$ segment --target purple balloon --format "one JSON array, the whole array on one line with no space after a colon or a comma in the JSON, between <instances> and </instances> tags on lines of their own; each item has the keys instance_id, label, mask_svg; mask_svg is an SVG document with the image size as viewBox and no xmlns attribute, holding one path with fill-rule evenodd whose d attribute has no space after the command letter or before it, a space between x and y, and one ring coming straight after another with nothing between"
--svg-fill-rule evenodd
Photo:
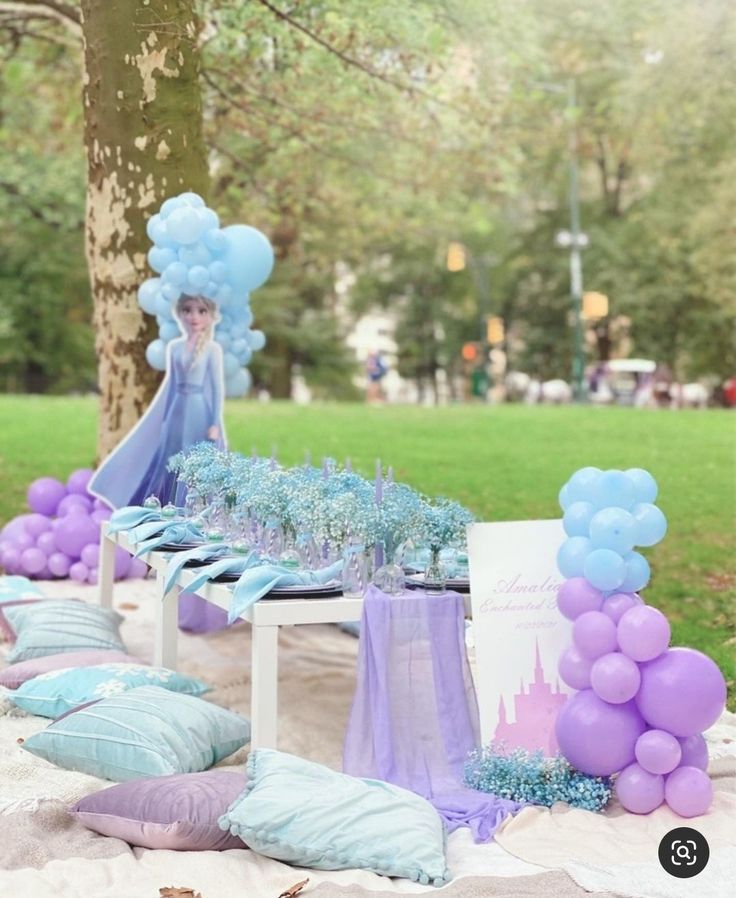
<instances>
[{"instance_id":1,"label":"purple balloon","mask_svg":"<svg viewBox=\"0 0 736 898\"><path fill-rule=\"evenodd\" d=\"M695 767L680 767L668 775L665 784L665 799L669 807L679 816L688 818L702 815L707 812L712 802L713 794L713 787L707 773Z\"/></svg>"},{"instance_id":2,"label":"purple balloon","mask_svg":"<svg viewBox=\"0 0 736 898\"><path fill-rule=\"evenodd\" d=\"M94 472L92 469L85 468L75 470L69 477L67 481L67 489L70 494L78 494L86 496L88 484Z\"/></svg>"},{"instance_id":3,"label":"purple balloon","mask_svg":"<svg viewBox=\"0 0 736 898\"><path fill-rule=\"evenodd\" d=\"M99 561L99 557L100 551L99 544L95 542L87 545L81 550L80 557L81 561L89 567L87 568L97 568Z\"/></svg>"},{"instance_id":4,"label":"purple balloon","mask_svg":"<svg viewBox=\"0 0 736 898\"><path fill-rule=\"evenodd\" d=\"M99 527L103 522L110 519L112 513L110 509L105 508L103 509L97 509L92 512L91 517Z\"/></svg>"},{"instance_id":5,"label":"purple balloon","mask_svg":"<svg viewBox=\"0 0 736 898\"><path fill-rule=\"evenodd\" d=\"M130 567L126 575L127 580L128 579L144 578L148 572L148 567L145 562L138 558L132 558L131 561Z\"/></svg>"},{"instance_id":6,"label":"purple balloon","mask_svg":"<svg viewBox=\"0 0 736 898\"><path fill-rule=\"evenodd\" d=\"M615 651L618 647L616 636L616 627L609 617L598 611L589 611L579 616L573 623L573 642L583 656L593 660L601 656Z\"/></svg>"},{"instance_id":7,"label":"purple balloon","mask_svg":"<svg viewBox=\"0 0 736 898\"><path fill-rule=\"evenodd\" d=\"M21 558L21 563L23 571L30 576L38 574L46 567L46 557L42 551L35 547L29 547L22 551Z\"/></svg>"},{"instance_id":8,"label":"purple balloon","mask_svg":"<svg viewBox=\"0 0 736 898\"><path fill-rule=\"evenodd\" d=\"M97 584L98 580L98 567L94 567L89 570L87 578L87 582L91 584Z\"/></svg>"},{"instance_id":9,"label":"purple balloon","mask_svg":"<svg viewBox=\"0 0 736 898\"><path fill-rule=\"evenodd\" d=\"M680 744L677 738L663 730L653 729L642 734L637 741L635 748L636 759L643 769L653 774L668 774L680 764L682 752Z\"/></svg>"},{"instance_id":10,"label":"purple balloon","mask_svg":"<svg viewBox=\"0 0 736 898\"><path fill-rule=\"evenodd\" d=\"M678 766L686 766L695 767L707 771L709 761L707 745L705 740L702 734L696 734L692 736L684 738L677 738L681 748L681 758Z\"/></svg>"},{"instance_id":11,"label":"purple balloon","mask_svg":"<svg viewBox=\"0 0 736 898\"><path fill-rule=\"evenodd\" d=\"M57 516L62 517L72 513L77 513L81 511L85 513L90 513L92 506L92 501L82 495L76 494L71 494L64 497L60 502L57 511Z\"/></svg>"},{"instance_id":12,"label":"purple balloon","mask_svg":"<svg viewBox=\"0 0 736 898\"><path fill-rule=\"evenodd\" d=\"M83 562L77 561L69 567L69 577L73 580L79 583L84 583L87 579L89 572L89 570Z\"/></svg>"},{"instance_id":13,"label":"purple balloon","mask_svg":"<svg viewBox=\"0 0 736 898\"><path fill-rule=\"evenodd\" d=\"M24 514L15 517L6 524L0 532L0 538L5 539L15 539L19 533L26 533L25 523L32 517L32 514Z\"/></svg>"},{"instance_id":14,"label":"purple balloon","mask_svg":"<svg viewBox=\"0 0 736 898\"><path fill-rule=\"evenodd\" d=\"M555 729L557 741L561 752L574 767L585 773L596 776L608 776L633 763L635 759L634 750L637 739L647 728L633 701L613 706L597 697L592 689L586 689L570 697L558 713Z\"/></svg>"},{"instance_id":15,"label":"purple balloon","mask_svg":"<svg viewBox=\"0 0 736 898\"><path fill-rule=\"evenodd\" d=\"M620 704L631 700L636 694L639 688L641 680L640 672L637 664L621 652L613 652L599 657L592 665L590 676L591 685L597 696L605 701L615 704Z\"/></svg>"},{"instance_id":16,"label":"purple balloon","mask_svg":"<svg viewBox=\"0 0 736 898\"><path fill-rule=\"evenodd\" d=\"M569 686L574 689L585 689L590 687L590 673L593 662L581 655L575 646L571 645L561 654L558 666L558 671L561 679Z\"/></svg>"},{"instance_id":17,"label":"purple balloon","mask_svg":"<svg viewBox=\"0 0 736 898\"><path fill-rule=\"evenodd\" d=\"M651 727L665 730L679 737L688 737L702 732L714 724L723 711L726 697L726 685L723 675L711 658L691 648L677 647L668 650L655 659L641 665L642 682L636 701L639 711Z\"/></svg>"},{"instance_id":18,"label":"purple balloon","mask_svg":"<svg viewBox=\"0 0 736 898\"><path fill-rule=\"evenodd\" d=\"M55 535L50 529L49 531L42 533L38 538L36 544L39 549L48 557L49 557L57 551Z\"/></svg>"},{"instance_id":19,"label":"purple balloon","mask_svg":"<svg viewBox=\"0 0 736 898\"><path fill-rule=\"evenodd\" d=\"M663 653L667 648L671 634L669 622L664 614L652 606L643 605L634 607L624 613L618 623L617 630L618 642L622 652L635 661L642 662L651 661Z\"/></svg>"},{"instance_id":20,"label":"purple balloon","mask_svg":"<svg viewBox=\"0 0 736 898\"><path fill-rule=\"evenodd\" d=\"M45 515L33 513L25 524L25 530L36 542L40 536L44 533L51 530L51 519Z\"/></svg>"},{"instance_id":21,"label":"purple balloon","mask_svg":"<svg viewBox=\"0 0 736 898\"><path fill-rule=\"evenodd\" d=\"M34 539L26 532L21 532L14 539L14 546L21 551L21 552L34 546Z\"/></svg>"},{"instance_id":22,"label":"purple balloon","mask_svg":"<svg viewBox=\"0 0 736 898\"><path fill-rule=\"evenodd\" d=\"M2 566L6 573L11 574L15 574L19 572L21 568L21 550L14 546L4 550L0 559Z\"/></svg>"},{"instance_id":23,"label":"purple balloon","mask_svg":"<svg viewBox=\"0 0 736 898\"><path fill-rule=\"evenodd\" d=\"M48 557L47 565L51 574L56 577L66 577L69 573L71 565L71 561L68 556L61 552L55 552Z\"/></svg>"},{"instance_id":24,"label":"purple balloon","mask_svg":"<svg viewBox=\"0 0 736 898\"><path fill-rule=\"evenodd\" d=\"M565 581L559 589L557 597L558 608L563 615L570 620L574 620L582 614L589 611L599 611L603 602L603 594L582 577L575 577Z\"/></svg>"},{"instance_id":25,"label":"purple balloon","mask_svg":"<svg viewBox=\"0 0 736 898\"><path fill-rule=\"evenodd\" d=\"M605 614L616 624L618 623L623 614L630 609L638 605L642 601L635 594L625 593L616 593L609 596L604 600L602 608L600 610Z\"/></svg>"},{"instance_id":26,"label":"purple balloon","mask_svg":"<svg viewBox=\"0 0 736 898\"><path fill-rule=\"evenodd\" d=\"M98 537L98 528L94 521L86 514L70 514L61 519L55 535L58 549L73 558L80 558L82 550L85 546L96 541Z\"/></svg>"},{"instance_id":27,"label":"purple balloon","mask_svg":"<svg viewBox=\"0 0 736 898\"><path fill-rule=\"evenodd\" d=\"M125 578L131 566L132 557L129 553L119 546L115 546L114 571L114 579L119 580Z\"/></svg>"},{"instance_id":28,"label":"purple balloon","mask_svg":"<svg viewBox=\"0 0 736 898\"><path fill-rule=\"evenodd\" d=\"M41 514L51 516L55 514L58 504L67 494L66 486L59 480L49 477L42 477L32 482L27 491L27 498L28 504L32 511Z\"/></svg>"},{"instance_id":29,"label":"purple balloon","mask_svg":"<svg viewBox=\"0 0 736 898\"><path fill-rule=\"evenodd\" d=\"M111 510L108 504L96 497L93 502L93 509L96 511L105 510L111 513Z\"/></svg>"},{"instance_id":30,"label":"purple balloon","mask_svg":"<svg viewBox=\"0 0 736 898\"><path fill-rule=\"evenodd\" d=\"M625 768L616 779L615 788L616 795L623 808L630 812L640 814L649 814L663 803L665 796L665 781L663 776L649 772L637 763L633 763Z\"/></svg>"}]
</instances>

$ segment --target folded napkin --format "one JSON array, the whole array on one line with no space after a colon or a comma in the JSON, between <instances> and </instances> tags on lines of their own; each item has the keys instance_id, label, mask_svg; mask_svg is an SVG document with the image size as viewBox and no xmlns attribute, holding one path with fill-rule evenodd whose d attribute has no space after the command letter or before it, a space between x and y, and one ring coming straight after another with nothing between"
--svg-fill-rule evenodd
<instances>
[{"instance_id":1,"label":"folded napkin","mask_svg":"<svg viewBox=\"0 0 736 898\"><path fill-rule=\"evenodd\" d=\"M180 572L189 561L213 561L223 555L232 551L229 545L225 543L207 543L182 552L174 553L168 563L165 574L164 587L164 596L171 590Z\"/></svg>"},{"instance_id":2,"label":"folded napkin","mask_svg":"<svg viewBox=\"0 0 736 898\"><path fill-rule=\"evenodd\" d=\"M204 541L205 537L201 530L194 524L190 522L163 524L162 530L160 521L155 524L143 524L133 530L130 536L131 541L138 545L134 558L151 551L164 544L178 544ZM147 528L158 526L159 530L149 534L144 533Z\"/></svg>"},{"instance_id":3,"label":"folded napkin","mask_svg":"<svg viewBox=\"0 0 736 898\"><path fill-rule=\"evenodd\" d=\"M280 566L267 564L249 568L245 570L235 585L227 622L232 623L260 599L274 588L301 585L322 585L339 578L342 570L343 562L341 560L328 567L314 571L294 571Z\"/></svg>"},{"instance_id":4,"label":"folded napkin","mask_svg":"<svg viewBox=\"0 0 736 898\"><path fill-rule=\"evenodd\" d=\"M120 531L131 530L139 525L147 522L163 520L159 510L155 509L150 509L140 506L128 506L115 510L112 514L109 520L109 533L116 533Z\"/></svg>"},{"instance_id":5,"label":"folded napkin","mask_svg":"<svg viewBox=\"0 0 736 898\"><path fill-rule=\"evenodd\" d=\"M241 574L251 568L262 565L262 558L257 552L253 551L246 555L231 556L214 561L213 563L199 569L196 576L187 587L187 592L194 592L206 582L214 579L224 573Z\"/></svg>"}]
</instances>

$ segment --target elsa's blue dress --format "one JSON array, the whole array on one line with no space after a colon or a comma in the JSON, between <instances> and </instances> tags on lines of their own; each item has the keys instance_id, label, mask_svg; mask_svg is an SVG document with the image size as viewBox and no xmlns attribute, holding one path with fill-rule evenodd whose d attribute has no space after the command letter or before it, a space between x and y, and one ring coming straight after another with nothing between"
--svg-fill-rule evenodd
<instances>
[{"instance_id":1,"label":"elsa's blue dress","mask_svg":"<svg viewBox=\"0 0 736 898\"><path fill-rule=\"evenodd\" d=\"M175 495L176 476L167 470L168 459L174 454L196 443L207 439L208 430L215 425L221 436L215 441L220 447L225 448L225 435L222 417L223 393L223 363L221 347L213 340L208 341L197 358L193 360L185 337L171 341L168 347L166 376L143 417L100 466L89 483L89 491L114 508L142 504L146 496L156 495L163 504L181 500L181 496ZM226 624L226 615L218 608L191 594L183 593L179 608L179 623L183 628L198 631L217 629Z\"/></svg>"}]
</instances>

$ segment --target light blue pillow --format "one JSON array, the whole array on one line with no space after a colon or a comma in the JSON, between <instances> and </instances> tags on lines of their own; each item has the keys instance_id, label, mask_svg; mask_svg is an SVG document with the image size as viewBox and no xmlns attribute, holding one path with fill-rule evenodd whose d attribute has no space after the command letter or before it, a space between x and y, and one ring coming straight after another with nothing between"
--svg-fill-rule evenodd
<instances>
[{"instance_id":1,"label":"light blue pillow","mask_svg":"<svg viewBox=\"0 0 736 898\"><path fill-rule=\"evenodd\" d=\"M243 793L218 821L221 828L242 839L248 846L262 854L295 865L328 870L362 868L387 876L407 878L424 884L443 885L451 878L445 863L445 829L437 811L425 799L399 787L376 780L356 778L294 756L269 749L251 751L247 765L248 782Z\"/></svg>"},{"instance_id":2,"label":"light blue pillow","mask_svg":"<svg viewBox=\"0 0 736 898\"><path fill-rule=\"evenodd\" d=\"M116 781L124 781L142 777L197 772L207 769L242 747L250 738L250 722L243 717L197 697L171 692L156 686L141 686L122 694L76 710L50 724L45 730L26 739L22 748L59 766Z\"/></svg>"},{"instance_id":3,"label":"light blue pillow","mask_svg":"<svg viewBox=\"0 0 736 898\"><path fill-rule=\"evenodd\" d=\"M119 627L124 619L117 612L81 601L69 600L46 600L35 604L19 605L6 608L3 613L16 634L16 642L6 658L9 664L53 654L85 650L94 648L111 650L126 651L119 634Z\"/></svg>"},{"instance_id":4,"label":"light blue pillow","mask_svg":"<svg viewBox=\"0 0 736 898\"><path fill-rule=\"evenodd\" d=\"M40 675L24 683L8 697L15 705L35 715L55 718L85 703L115 696L137 687L147 685L159 686L169 691L198 696L210 690L209 686L199 680L179 674L170 669L130 663L109 663L83 667L77 667L54 670Z\"/></svg>"}]
</instances>

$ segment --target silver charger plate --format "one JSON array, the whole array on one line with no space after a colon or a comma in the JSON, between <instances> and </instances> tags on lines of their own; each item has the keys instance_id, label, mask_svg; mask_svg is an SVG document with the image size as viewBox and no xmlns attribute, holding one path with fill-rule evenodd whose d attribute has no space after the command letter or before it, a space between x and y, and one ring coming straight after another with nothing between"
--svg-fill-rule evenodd
<instances>
[{"instance_id":1,"label":"silver charger plate","mask_svg":"<svg viewBox=\"0 0 736 898\"><path fill-rule=\"evenodd\" d=\"M186 543L165 543L157 547L154 551L162 551L173 552L184 551L203 546L205 542L188 542Z\"/></svg>"},{"instance_id":2,"label":"silver charger plate","mask_svg":"<svg viewBox=\"0 0 736 898\"><path fill-rule=\"evenodd\" d=\"M446 589L454 590L460 592L470 592L470 583L468 578L447 578L445 582ZM412 575L406 578L406 582L408 586L422 587L424 584L424 573Z\"/></svg>"},{"instance_id":3,"label":"silver charger plate","mask_svg":"<svg viewBox=\"0 0 736 898\"><path fill-rule=\"evenodd\" d=\"M335 595L342 594L342 588L339 582L335 581L327 584L296 585L276 588L271 591L268 596L281 597L285 597L304 596L302 597L316 596Z\"/></svg>"}]
</instances>

